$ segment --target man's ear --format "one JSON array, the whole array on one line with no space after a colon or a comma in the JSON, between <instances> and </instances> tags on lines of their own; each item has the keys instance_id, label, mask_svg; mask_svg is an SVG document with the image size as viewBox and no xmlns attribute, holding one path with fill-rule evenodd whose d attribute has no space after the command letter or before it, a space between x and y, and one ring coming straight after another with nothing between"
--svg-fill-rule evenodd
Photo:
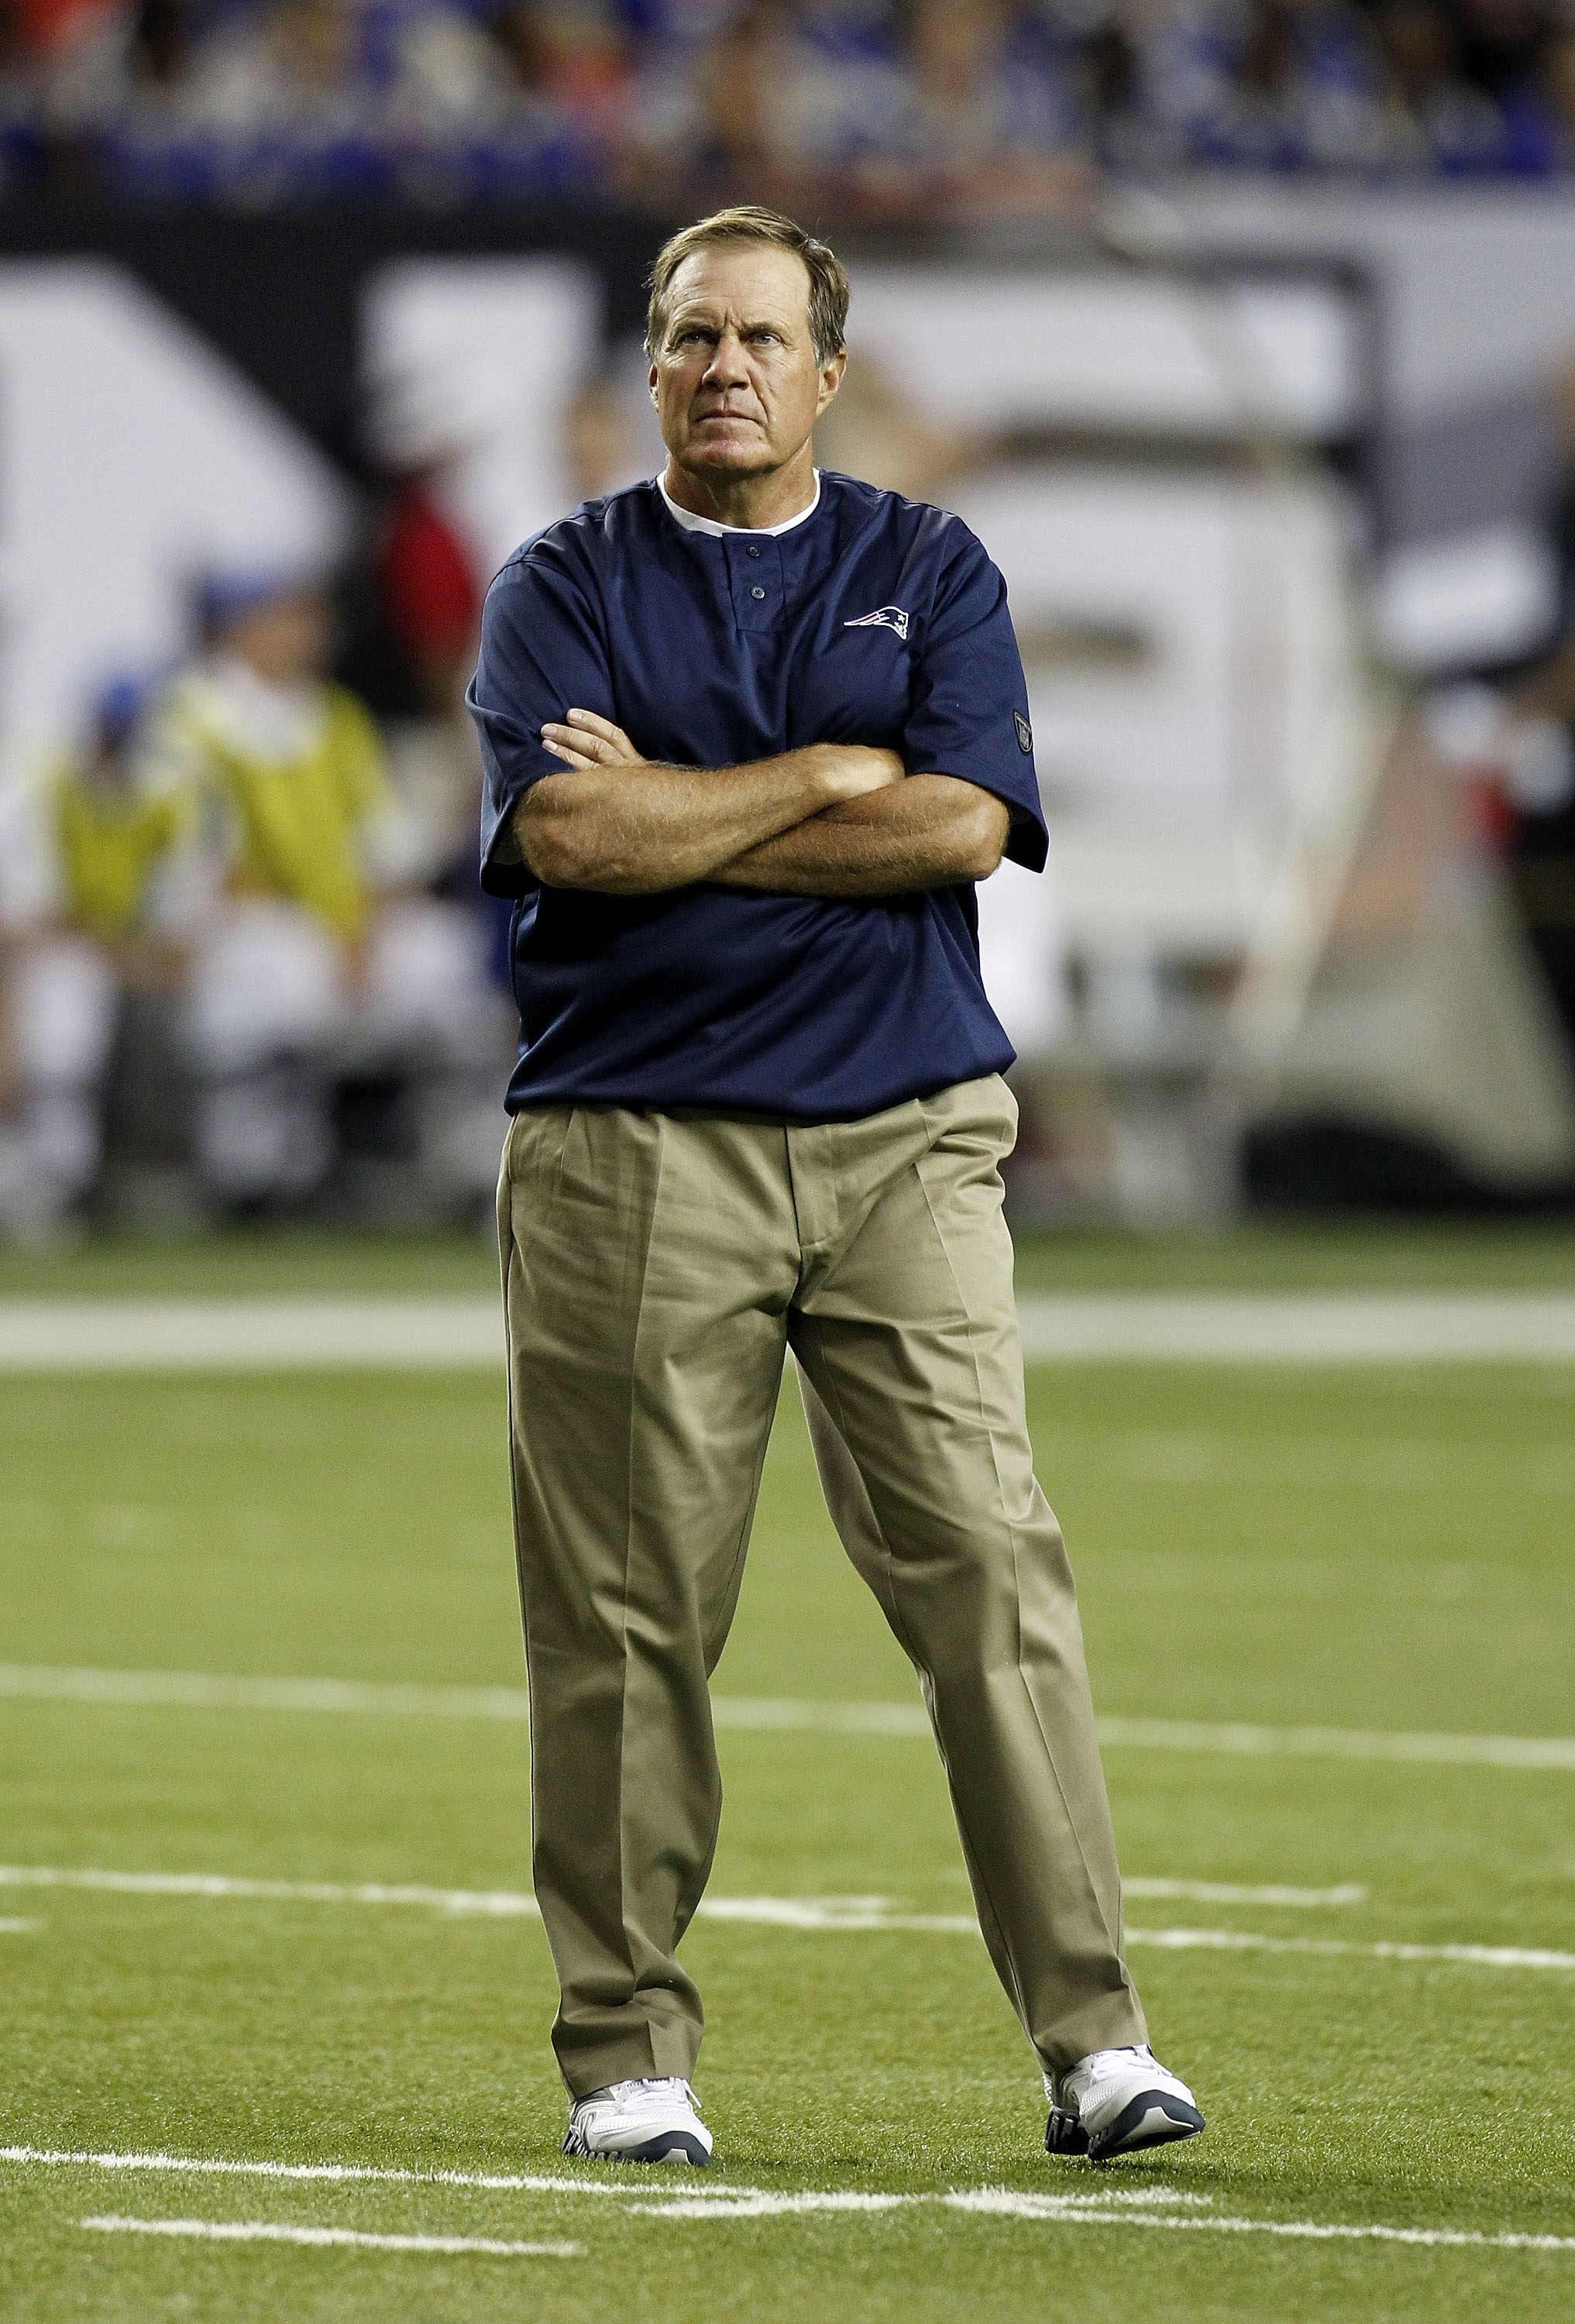
<instances>
[{"instance_id":1,"label":"man's ear","mask_svg":"<svg viewBox=\"0 0 1575 2324\"><path fill-rule=\"evenodd\" d=\"M818 393L815 417L819 417L830 404L838 390L846 369L847 355L844 347L820 367Z\"/></svg>"},{"instance_id":2,"label":"man's ear","mask_svg":"<svg viewBox=\"0 0 1575 2324\"><path fill-rule=\"evenodd\" d=\"M652 361L648 374L648 390L654 402L657 399L658 388L658 367Z\"/></svg>"}]
</instances>

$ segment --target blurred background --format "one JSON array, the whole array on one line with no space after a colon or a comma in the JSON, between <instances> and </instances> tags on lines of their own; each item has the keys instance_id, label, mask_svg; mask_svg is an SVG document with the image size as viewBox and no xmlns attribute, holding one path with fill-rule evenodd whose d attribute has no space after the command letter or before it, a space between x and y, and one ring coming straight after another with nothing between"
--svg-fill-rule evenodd
<instances>
[{"instance_id":1,"label":"blurred background","mask_svg":"<svg viewBox=\"0 0 1575 2324\"><path fill-rule=\"evenodd\" d=\"M1025 1130L1009 1190L1019 1222L1207 1226L1250 1213L1575 1213L1575 10L1543 0L572 0L501 6L416 0L7 0L0 7L0 1240L43 1247L104 1230L182 1235L261 1218L385 1230L479 1225L488 1217L513 1028L503 912L475 884L476 754L461 702L487 577L525 533L660 464L640 353L645 267L670 226L737 198L778 203L833 238L854 275L848 381L818 439L821 462L959 511L1006 573L1023 648L1053 848L1044 881L1007 867L981 891L987 982L1017 1047Z\"/></svg>"}]
</instances>

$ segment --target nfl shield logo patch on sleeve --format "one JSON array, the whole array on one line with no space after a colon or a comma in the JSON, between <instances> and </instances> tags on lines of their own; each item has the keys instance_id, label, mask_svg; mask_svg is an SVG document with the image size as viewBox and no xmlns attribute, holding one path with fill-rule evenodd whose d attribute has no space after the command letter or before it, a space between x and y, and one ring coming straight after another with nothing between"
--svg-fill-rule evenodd
<instances>
[{"instance_id":1,"label":"nfl shield logo patch on sleeve","mask_svg":"<svg viewBox=\"0 0 1575 2324\"><path fill-rule=\"evenodd\" d=\"M1033 746L1032 730L1028 721L1020 712L1014 710L1013 717L1018 743L1020 751L1026 755L1031 754Z\"/></svg>"}]
</instances>

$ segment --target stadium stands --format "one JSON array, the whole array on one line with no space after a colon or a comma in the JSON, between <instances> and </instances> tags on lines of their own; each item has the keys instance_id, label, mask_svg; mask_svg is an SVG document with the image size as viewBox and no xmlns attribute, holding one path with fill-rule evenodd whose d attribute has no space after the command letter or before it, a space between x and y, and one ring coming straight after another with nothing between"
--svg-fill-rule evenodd
<instances>
[{"instance_id":1,"label":"stadium stands","mask_svg":"<svg viewBox=\"0 0 1575 2324\"><path fill-rule=\"evenodd\" d=\"M738 190L878 223L1044 211L1075 203L1100 177L1188 170L1391 181L1548 179L1575 161L1575 25L1554 0L8 0L0 10L0 190L87 190L145 202L219 202L253 210L312 202L401 198L437 207L595 191L663 208L721 199Z\"/></svg>"}]
</instances>

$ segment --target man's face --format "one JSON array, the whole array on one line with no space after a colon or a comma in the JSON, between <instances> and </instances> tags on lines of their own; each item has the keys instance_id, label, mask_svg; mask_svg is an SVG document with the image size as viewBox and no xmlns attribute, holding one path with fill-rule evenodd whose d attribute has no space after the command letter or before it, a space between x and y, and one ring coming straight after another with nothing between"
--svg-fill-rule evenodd
<instances>
[{"instance_id":1,"label":"man's face","mask_svg":"<svg viewBox=\"0 0 1575 2324\"><path fill-rule=\"evenodd\" d=\"M846 359L840 354L823 365L815 356L808 318L809 272L797 254L769 244L747 243L705 247L684 261L670 284L665 330L649 373L663 440L678 466L689 473L730 477L769 473L787 465L806 444L815 419L834 395Z\"/></svg>"}]
</instances>

